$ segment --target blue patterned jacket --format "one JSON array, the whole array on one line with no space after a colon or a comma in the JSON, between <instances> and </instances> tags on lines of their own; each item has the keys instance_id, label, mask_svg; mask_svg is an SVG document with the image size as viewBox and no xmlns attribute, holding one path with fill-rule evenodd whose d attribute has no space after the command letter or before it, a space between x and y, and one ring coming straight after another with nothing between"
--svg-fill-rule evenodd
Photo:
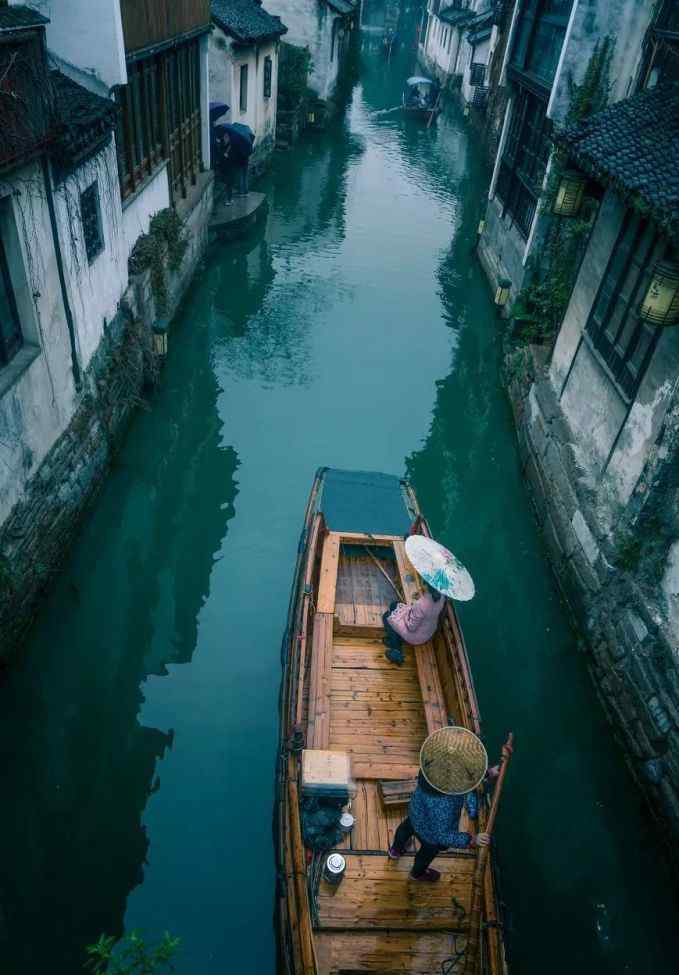
<instances>
[{"instance_id":1,"label":"blue patterned jacket","mask_svg":"<svg viewBox=\"0 0 679 975\"><path fill-rule=\"evenodd\" d=\"M475 819L478 813L478 802L476 792L471 792L466 795L445 795L432 788L420 773L418 777L418 785L410 800L409 817L414 830L420 840L445 848L464 848L470 846L471 834L459 830L459 821L465 802L470 818Z\"/></svg>"}]
</instances>

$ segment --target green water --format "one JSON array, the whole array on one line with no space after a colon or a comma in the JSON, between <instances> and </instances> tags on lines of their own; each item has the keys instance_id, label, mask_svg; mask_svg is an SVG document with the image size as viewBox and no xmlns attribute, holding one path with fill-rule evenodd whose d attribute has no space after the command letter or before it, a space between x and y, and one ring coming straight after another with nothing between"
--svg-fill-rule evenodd
<instances>
[{"instance_id":1,"label":"green water","mask_svg":"<svg viewBox=\"0 0 679 975\"><path fill-rule=\"evenodd\" d=\"M513 910L514 973L672 971L676 960L675 907L642 807L606 728L554 588L521 482L509 411L498 381L500 329L471 248L487 185L480 154L463 119L450 108L430 130L395 113L371 114L396 105L413 53L404 51L387 66L365 38L360 73L344 119L278 157L265 187L271 199L267 227L245 242L212 250L171 333L169 361L150 410L139 412L113 472L37 622L22 665L0 688L1 793L0 812L0 969L4 975L77 974L83 947L100 934L138 927L153 938L166 929L183 938L179 975L274 971L272 811L280 643L303 508L318 465L382 470L411 476L434 531L473 570L478 597L461 609L489 745L495 752L509 727L518 739L498 829L507 898Z\"/></svg>"}]
</instances>

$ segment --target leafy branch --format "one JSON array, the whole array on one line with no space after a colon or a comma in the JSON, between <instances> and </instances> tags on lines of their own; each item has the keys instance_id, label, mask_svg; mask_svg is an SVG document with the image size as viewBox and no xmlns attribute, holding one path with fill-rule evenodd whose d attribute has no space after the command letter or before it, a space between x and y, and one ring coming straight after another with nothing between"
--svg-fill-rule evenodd
<instances>
[{"instance_id":1,"label":"leafy branch","mask_svg":"<svg viewBox=\"0 0 679 975\"><path fill-rule=\"evenodd\" d=\"M167 932L155 947L147 945L137 931L133 931L116 947L116 937L102 934L97 942L86 948L87 960L84 968L93 975L154 975L154 973L174 971L172 960L180 944L180 938L174 938Z\"/></svg>"}]
</instances>

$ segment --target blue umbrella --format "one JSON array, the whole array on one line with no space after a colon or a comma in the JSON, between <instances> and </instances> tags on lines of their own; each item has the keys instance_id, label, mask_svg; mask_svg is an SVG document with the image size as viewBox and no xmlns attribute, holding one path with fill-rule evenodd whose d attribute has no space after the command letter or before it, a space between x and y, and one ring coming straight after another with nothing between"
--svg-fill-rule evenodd
<instances>
[{"instance_id":1,"label":"blue umbrella","mask_svg":"<svg viewBox=\"0 0 679 975\"><path fill-rule=\"evenodd\" d=\"M230 110L230 106L222 102L215 101L209 103L209 116L210 124L212 125Z\"/></svg>"},{"instance_id":2,"label":"blue umbrella","mask_svg":"<svg viewBox=\"0 0 679 975\"><path fill-rule=\"evenodd\" d=\"M244 162L252 154L255 137L253 132L248 126L238 123L220 123L214 126L214 132L220 135L225 132L228 133L231 145L231 150L234 160Z\"/></svg>"}]
</instances>

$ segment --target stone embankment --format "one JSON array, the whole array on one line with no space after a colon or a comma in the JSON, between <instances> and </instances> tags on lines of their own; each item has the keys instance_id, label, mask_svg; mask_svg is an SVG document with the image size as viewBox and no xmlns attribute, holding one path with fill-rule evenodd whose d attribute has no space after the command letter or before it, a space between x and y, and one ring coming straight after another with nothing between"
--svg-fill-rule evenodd
<instances>
[{"instance_id":1,"label":"stone embankment","mask_svg":"<svg viewBox=\"0 0 679 975\"><path fill-rule=\"evenodd\" d=\"M613 533L602 524L595 492L578 468L573 439L546 373L543 348L516 347L505 357L505 378L515 420L524 477L556 579L580 634L599 697L622 745L632 771L675 851L679 833L679 651L673 639L662 581L677 515L677 484L668 484L668 470L662 462L679 438L679 403L669 410L655 453L647 465L624 514L625 526L617 525Z\"/></svg>"}]
</instances>

